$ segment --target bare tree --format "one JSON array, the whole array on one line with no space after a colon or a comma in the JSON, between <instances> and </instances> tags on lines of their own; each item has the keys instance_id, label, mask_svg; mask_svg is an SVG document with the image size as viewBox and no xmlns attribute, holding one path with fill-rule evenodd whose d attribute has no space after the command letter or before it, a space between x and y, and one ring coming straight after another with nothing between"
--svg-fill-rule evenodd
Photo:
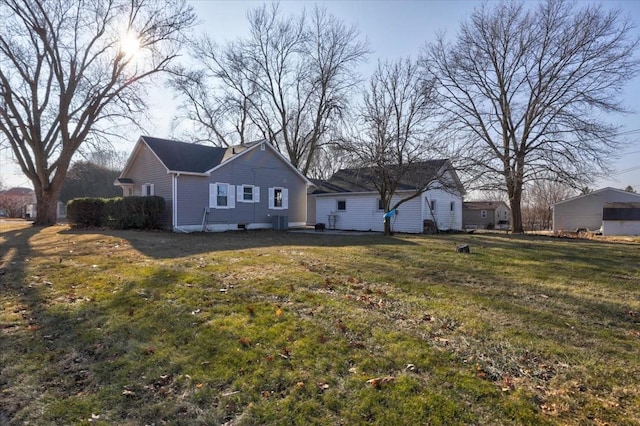
<instances>
[{"instance_id":1,"label":"bare tree","mask_svg":"<svg viewBox=\"0 0 640 426\"><path fill-rule=\"evenodd\" d=\"M364 93L360 124L340 144L342 148L349 153L361 170L358 179L367 179L378 191L383 209L386 213L395 211L400 205L419 196L433 185L447 186L445 176L449 165L447 161L426 162L429 158L440 153L441 149L435 145L429 131L434 106L433 97L433 81L423 79L416 62L407 59L392 63L379 63ZM403 188L411 187L413 192L404 195L391 206L392 199L402 184ZM391 216L385 214L385 236L391 233Z\"/></svg>"},{"instance_id":2,"label":"bare tree","mask_svg":"<svg viewBox=\"0 0 640 426\"><path fill-rule=\"evenodd\" d=\"M179 70L173 84L185 100L183 118L195 124L196 131L201 130L218 145L241 143L257 135L272 142L298 168L306 174L311 170L317 152L327 141L333 125L341 120L349 104L349 94L358 81L355 68L368 52L365 43L359 41L358 31L353 27L349 27L319 7L314 8L310 15L283 17L275 4L269 7L265 5L249 12L250 37L239 39L221 47L205 37L194 45L194 57L201 62L203 68L193 71Z\"/></svg>"},{"instance_id":3,"label":"bare tree","mask_svg":"<svg viewBox=\"0 0 640 426\"><path fill-rule=\"evenodd\" d=\"M0 191L0 208L7 217L16 218L21 217L25 214L27 206L32 202L33 190L26 188L12 188L5 191Z\"/></svg>"},{"instance_id":4,"label":"bare tree","mask_svg":"<svg viewBox=\"0 0 640 426\"><path fill-rule=\"evenodd\" d=\"M639 63L636 54L638 39L631 36L632 24L616 11L607 12L599 5L578 8L576 4L558 0L549 0L533 5L521 2L506 2L487 4L476 10L468 21L463 23L454 44L447 44L442 35L436 43L426 46L424 53L424 70L437 79L440 97L448 128L459 145L459 166L480 189L502 186L507 191L512 211L514 232L522 232L521 202L524 185L528 182L550 177L559 182L576 188L591 181L601 172L606 171L619 143L615 138L618 129L605 121L603 113L624 112L620 97L623 85L638 73Z\"/></svg>"},{"instance_id":5,"label":"bare tree","mask_svg":"<svg viewBox=\"0 0 640 426\"><path fill-rule=\"evenodd\" d=\"M522 218L523 226L528 230L544 230L551 229L552 225L552 205L558 202L566 199L577 194L575 189L561 183L550 180L538 180L531 183L525 187L522 208Z\"/></svg>"},{"instance_id":6,"label":"bare tree","mask_svg":"<svg viewBox=\"0 0 640 426\"><path fill-rule=\"evenodd\" d=\"M0 132L6 137L23 172L33 183L37 201L36 224L47 225L55 222L57 199L72 158L81 145L95 142L112 134L113 120L132 119L143 109L145 102L142 84L153 76L164 71L177 55L183 31L193 24L195 16L182 0L149 1L145 0L65 0L51 1L29 0L3 0L0 4L0 63Z\"/></svg>"}]
</instances>

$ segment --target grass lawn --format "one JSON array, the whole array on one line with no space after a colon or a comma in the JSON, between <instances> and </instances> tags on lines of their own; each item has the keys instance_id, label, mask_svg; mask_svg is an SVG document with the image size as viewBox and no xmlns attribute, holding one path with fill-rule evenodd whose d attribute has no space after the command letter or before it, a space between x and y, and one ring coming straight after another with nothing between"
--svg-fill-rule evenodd
<instances>
[{"instance_id":1,"label":"grass lawn","mask_svg":"<svg viewBox=\"0 0 640 426\"><path fill-rule=\"evenodd\" d=\"M35 228L19 222L0 225L0 424L192 425L337 424L423 425L494 424L640 425L640 243L489 234L421 236L344 236L263 231L189 235L154 232L74 230L64 226ZM455 253L455 243L470 243L471 254Z\"/></svg>"}]
</instances>

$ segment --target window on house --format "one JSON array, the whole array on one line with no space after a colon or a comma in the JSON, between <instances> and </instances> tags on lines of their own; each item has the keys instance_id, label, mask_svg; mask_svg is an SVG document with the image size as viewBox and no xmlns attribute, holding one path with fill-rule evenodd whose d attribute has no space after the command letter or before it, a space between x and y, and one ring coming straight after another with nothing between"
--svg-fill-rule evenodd
<instances>
[{"instance_id":1,"label":"window on house","mask_svg":"<svg viewBox=\"0 0 640 426\"><path fill-rule=\"evenodd\" d=\"M453 202L450 202L450 210L452 213L455 209L455 202L451 201Z\"/></svg>"},{"instance_id":2,"label":"window on house","mask_svg":"<svg viewBox=\"0 0 640 426\"><path fill-rule=\"evenodd\" d=\"M237 196L236 198L238 202L249 203L255 203L259 202L259 189L261 188L251 185L237 185Z\"/></svg>"},{"instance_id":3,"label":"window on house","mask_svg":"<svg viewBox=\"0 0 640 426\"><path fill-rule=\"evenodd\" d=\"M210 207L215 208L222 208L222 209L235 207L235 186L225 183L215 183L210 185Z\"/></svg>"},{"instance_id":4,"label":"window on house","mask_svg":"<svg viewBox=\"0 0 640 426\"><path fill-rule=\"evenodd\" d=\"M378 199L378 210L384 210L384 205L381 199Z\"/></svg>"},{"instance_id":5,"label":"window on house","mask_svg":"<svg viewBox=\"0 0 640 426\"><path fill-rule=\"evenodd\" d=\"M337 210L340 211L346 211L346 200L338 200L337 203Z\"/></svg>"},{"instance_id":6,"label":"window on house","mask_svg":"<svg viewBox=\"0 0 640 426\"><path fill-rule=\"evenodd\" d=\"M485 219L486 217L487 219L487 211L485 210L481 210L481 218Z\"/></svg>"},{"instance_id":7,"label":"window on house","mask_svg":"<svg viewBox=\"0 0 640 426\"><path fill-rule=\"evenodd\" d=\"M228 185L224 184L218 184L217 187L216 198L217 196L216 205L219 207L224 207L228 206Z\"/></svg>"},{"instance_id":8,"label":"window on house","mask_svg":"<svg viewBox=\"0 0 640 426\"><path fill-rule=\"evenodd\" d=\"M129 187L128 189L127 187L126 193L127 191L127 196L133 196L133 188Z\"/></svg>"},{"instance_id":9,"label":"window on house","mask_svg":"<svg viewBox=\"0 0 640 426\"><path fill-rule=\"evenodd\" d=\"M243 193L242 199L245 201L253 201L253 187L251 186L244 186L242 187Z\"/></svg>"},{"instance_id":10,"label":"window on house","mask_svg":"<svg viewBox=\"0 0 640 426\"><path fill-rule=\"evenodd\" d=\"M153 196L154 194L154 184L147 183L142 185L142 196Z\"/></svg>"},{"instance_id":11,"label":"window on house","mask_svg":"<svg viewBox=\"0 0 640 426\"><path fill-rule=\"evenodd\" d=\"M437 210L436 209L436 200L431 200L430 203L430 209L433 211Z\"/></svg>"},{"instance_id":12,"label":"window on house","mask_svg":"<svg viewBox=\"0 0 640 426\"><path fill-rule=\"evenodd\" d=\"M269 208L274 209L288 209L288 188L275 187L273 188L269 188Z\"/></svg>"},{"instance_id":13,"label":"window on house","mask_svg":"<svg viewBox=\"0 0 640 426\"><path fill-rule=\"evenodd\" d=\"M277 208L282 208L282 203L283 199L282 194L283 196L281 188L274 188L274 202L273 206Z\"/></svg>"}]
</instances>

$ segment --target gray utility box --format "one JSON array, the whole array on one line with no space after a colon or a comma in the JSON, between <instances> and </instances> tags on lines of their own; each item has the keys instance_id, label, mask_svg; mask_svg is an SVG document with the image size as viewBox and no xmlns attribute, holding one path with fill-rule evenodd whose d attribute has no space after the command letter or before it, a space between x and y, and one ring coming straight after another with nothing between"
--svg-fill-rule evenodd
<instances>
[{"instance_id":1,"label":"gray utility box","mask_svg":"<svg viewBox=\"0 0 640 426\"><path fill-rule=\"evenodd\" d=\"M273 216L272 217L272 222L273 230L276 230L283 231L288 229L288 216L286 215L275 215Z\"/></svg>"}]
</instances>

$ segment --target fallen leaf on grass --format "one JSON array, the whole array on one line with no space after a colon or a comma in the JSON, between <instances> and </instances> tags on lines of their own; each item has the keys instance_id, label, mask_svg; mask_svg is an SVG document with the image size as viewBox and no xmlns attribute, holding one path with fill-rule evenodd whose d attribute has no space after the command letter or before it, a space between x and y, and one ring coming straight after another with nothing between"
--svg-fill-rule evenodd
<instances>
[{"instance_id":1,"label":"fallen leaf on grass","mask_svg":"<svg viewBox=\"0 0 640 426\"><path fill-rule=\"evenodd\" d=\"M368 379L366 383L370 385L374 388L380 388L384 385L388 384L394 381L396 377L390 376L385 376L387 377L382 377L374 378L369 380Z\"/></svg>"},{"instance_id":2,"label":"fallen leaf on grass","mask_svg":"<svg viewBox=\"0 0 640 426\"><path fill-rule=\"evenodd\" d=\"M329 384L322 382L318 382L317 385L319 389L323 391L330 388Z\"/></svg>"}]
</instances>

